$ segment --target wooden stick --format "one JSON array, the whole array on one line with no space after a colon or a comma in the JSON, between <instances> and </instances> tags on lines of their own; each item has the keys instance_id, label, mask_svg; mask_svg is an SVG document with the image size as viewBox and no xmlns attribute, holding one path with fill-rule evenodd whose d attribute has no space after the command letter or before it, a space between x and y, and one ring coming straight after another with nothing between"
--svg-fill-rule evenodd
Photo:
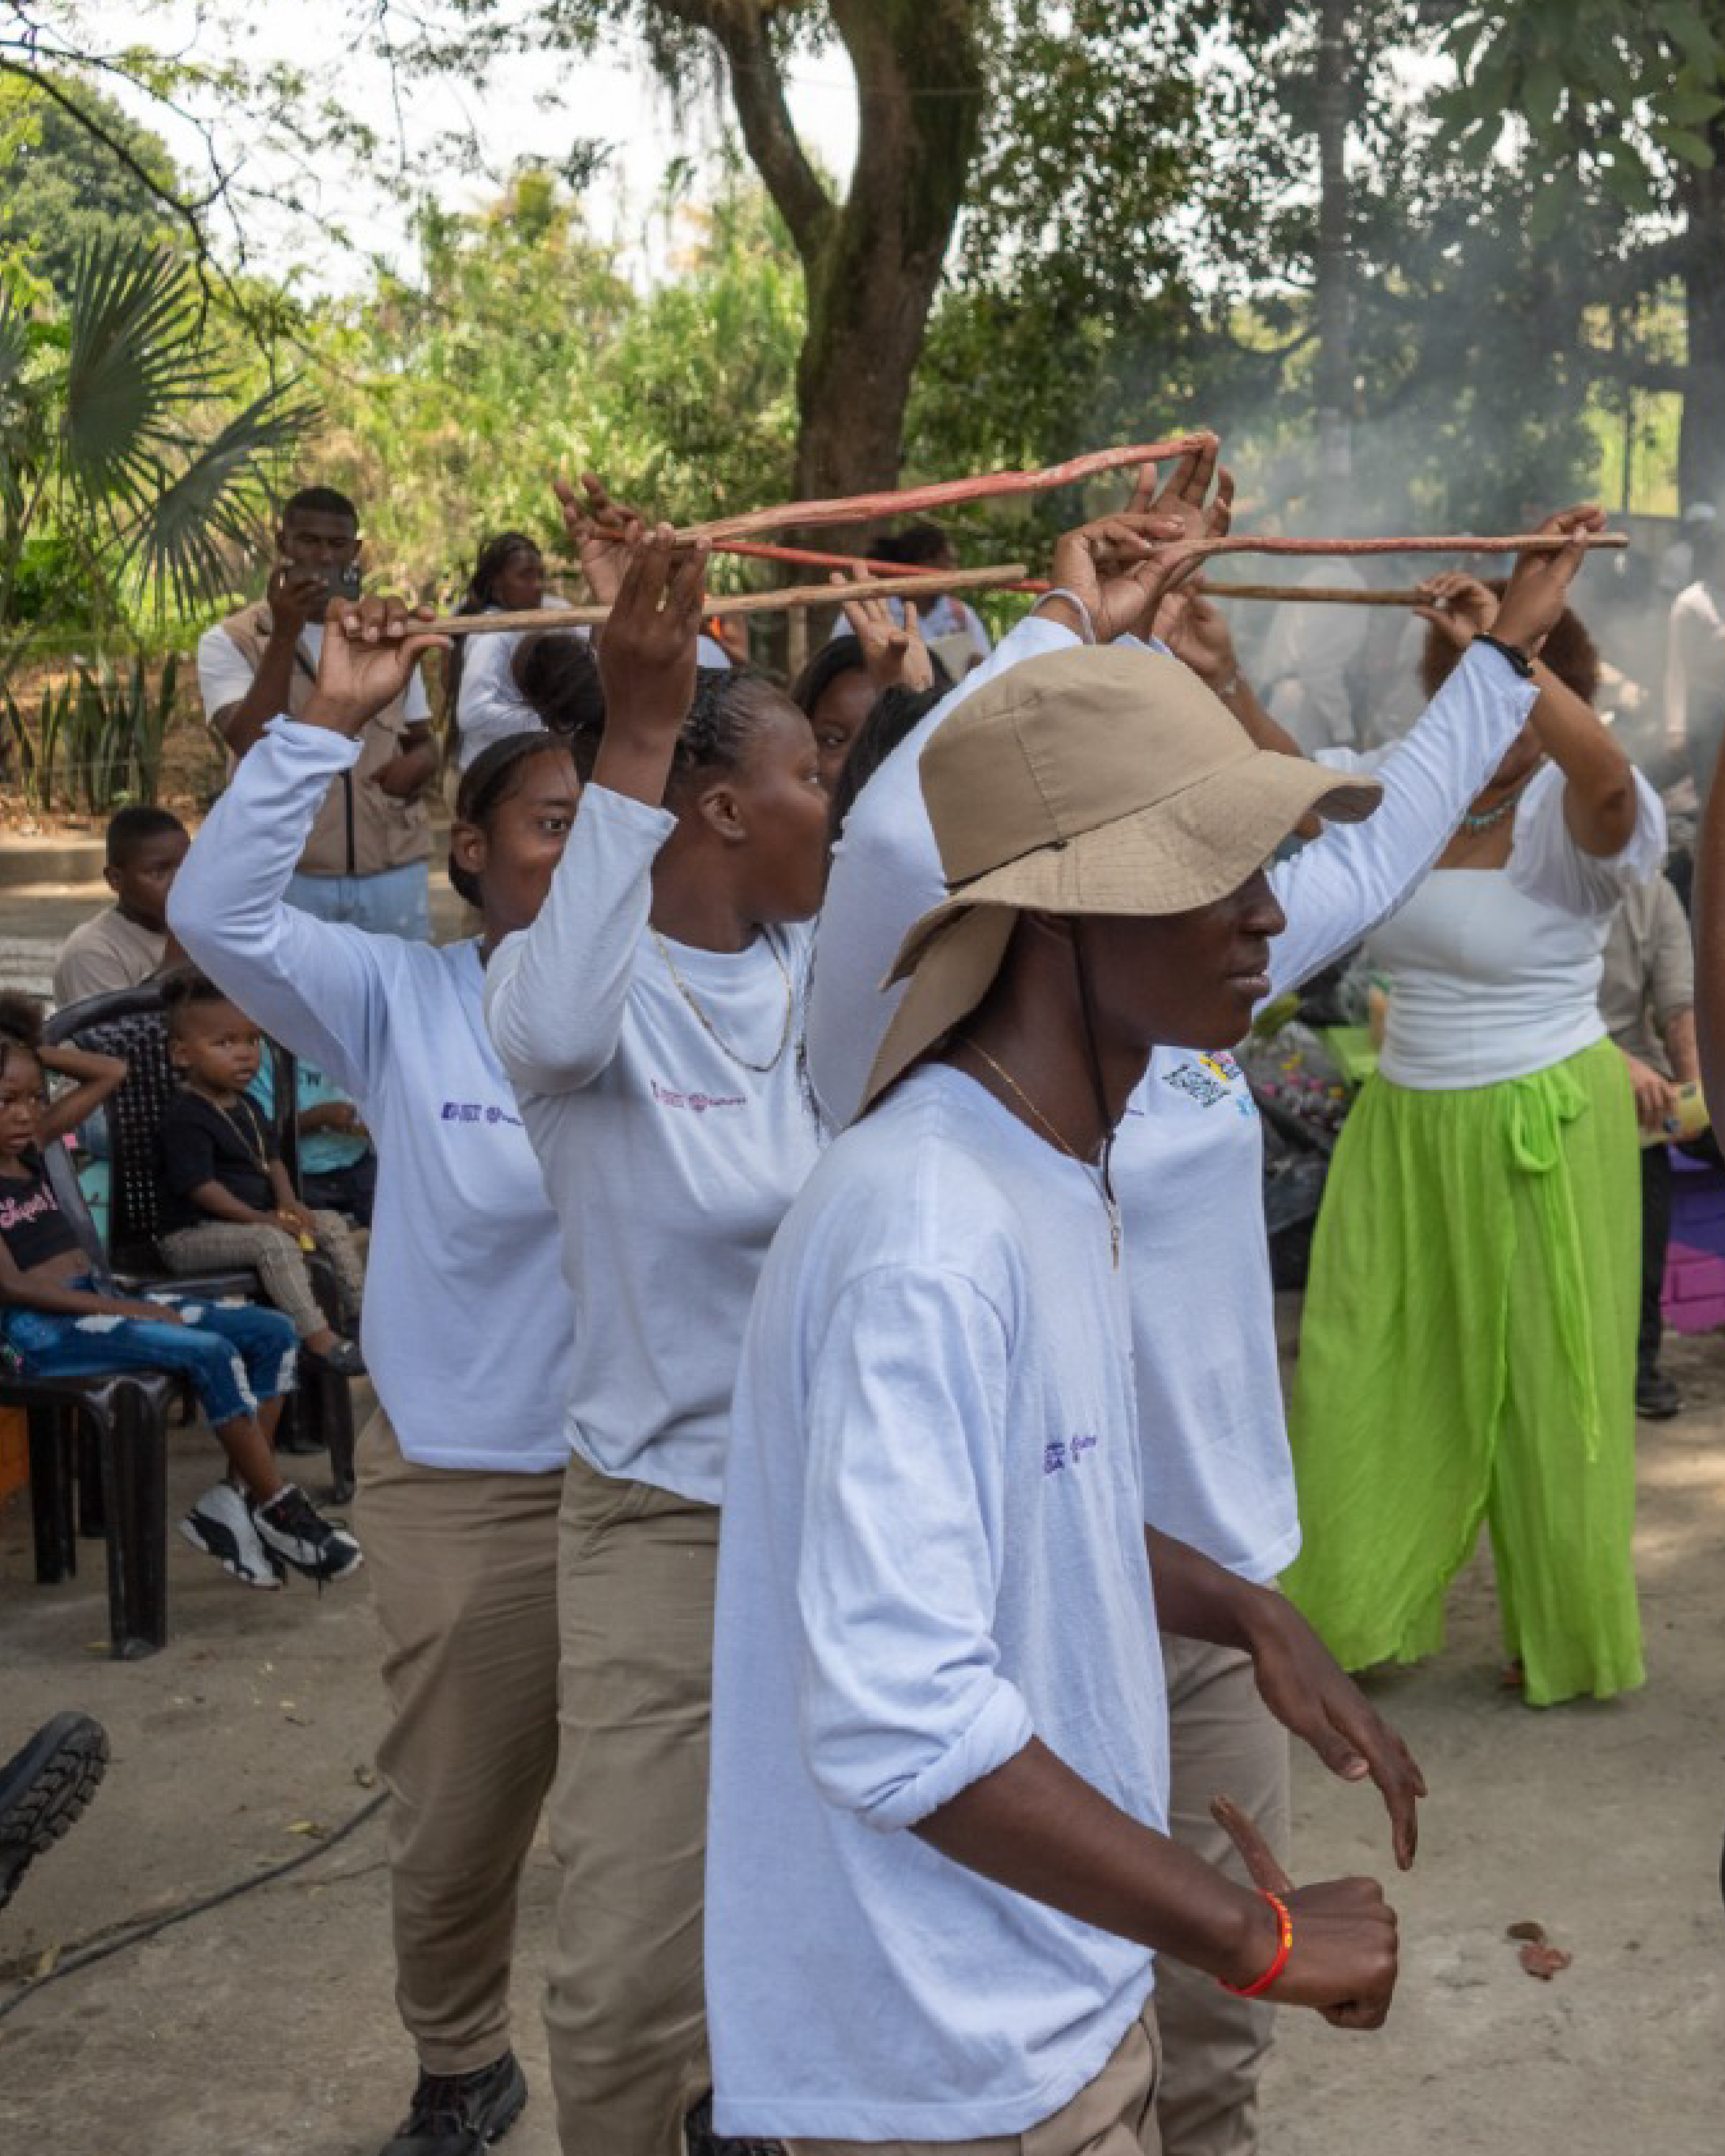
<instances>
[{"instance_id":1,"label":"wooden stick","mask_svg":"<svg viewBox=\"0 0 1725 2156\"><path fill-rule=\"evenodd\" d=\"M739 540L725 540L714 542L714 552L755 559L849 570L860 567L870 573L891 578L910 574L938 578L942 572L937 567L884 562L812 549ZM1020 583L999 588L1040 593L1050 588L1045 579L1026 579Z\"/></svg>"},{"instance_id":2,"label":"wooden stick","mask_svg":"<svg viewBox=\"0 0 1725 2156\"><path fill-rule=\"evenodd\" d=\"M737 594L709 594L703 604L702 619L779 611L856 598L880 598L923 592L1009 587L1026 576L1025 564L1011 563L986 567L904 574ZM600 625L608 618L608 607L588 605L450 617L409 624L411 634L464 636L521 631L552 633L572 627Z\"/></svg>"},{"instance_id":3,"label":"wooden stick","mask_svg":"<svg viewBox=\"0 0 1725 2156\"><path fill-rule=\"evenodd\" d=\"M1409 536L1360 539L1233 536L1198 542L1190 551L1204 557L1243 552L1307 557L1346 557L1399 553L1499 553L1558 551L1577 542L1589 550L1621 550L1630 544L1627 535L1615 533L1578 535L1541 534L1502 536L1458 535L1435 536Z\"/></svg>"},{"instance_id":4,"label":"wooden stick","mask_svg":"<svg viewBox=\"0 0 1725 2156\"><path fill-rule=\"evenodd\" d=\"M1198 434L1153 444L1117 448L1078 456L1062 464L1036 470L1001 472L974 478L847 497L808 501L773 506L690 526L677 531L679 540L707 539L714 542L790 527L870 521L884 516L916 513L985 499L1048 490L1117 470L1173 459L1208 444L1213 438Z\"/></svg>"},{"instance_id":5,"label":"wooden stick","mask_svg":"<svg viewBox=\"0 0 1725 2156\"><path fill-rule=\"evenodd\" d=\"M1344 587L1305 586L1204 582L1195 588L1201 596L1221 598L1297 603L1343 604L1386 608L1410 608L1426 602L1418 589L1363 589Z\"/></svg>"}]
</instances>

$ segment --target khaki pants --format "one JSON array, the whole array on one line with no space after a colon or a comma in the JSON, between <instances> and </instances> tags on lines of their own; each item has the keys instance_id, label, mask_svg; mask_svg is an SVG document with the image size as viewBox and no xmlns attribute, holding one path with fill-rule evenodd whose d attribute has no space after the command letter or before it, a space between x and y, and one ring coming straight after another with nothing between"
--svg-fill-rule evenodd
<instances>
[{"instance_id":1,"label":"khaki pants","mask_svg":"<svg viewBox=\"0 0 1725 2156\"><path fill-rule=\"evenodd\" d=\"M1100 2074L1057 2112L1022 2133L957 2141L870 2143L798 2138L783 2143L788 2156L1158 2156L1162 2146L1158 2132L1156 2097L1161 2066L1156 2010L1152 2003L1127 2035Z\"/></svg>"},{"instance_id":2,"label":"khaki pants","mask_svg":"<svg viewBox=\"0 0 1725 2156\"><path fill-rule=\"evenodd\" d=\"M562 1645L559 1762L550 1809L552 1843L562 1871L546 2010L562 2156L683 2156L683 2117L709 2085L702 1967L702 1919L717 1510L645 1484L601 1476L576 1456L566 1473L560 1528L558 1595Z\"/></svg>"},{"instance_id":3,"label":"khaki pants","mask_svg":"<svg viewBox=\"0 0 1725 2156\"><path fill-rule=\"evenodd\" d=\"M519 1879L555 1765L557 1743L556 1533L562 1474L504 1474L420 1467L406 1460L381 1409L363 1432L357 1451L357 1521L386 1645L382 1676L393 1719L378 1762L392 1797L388 1828L398 2009L426 2071L454 2075L489 2066L510 2048L509 1986Z\"/></svg>"},{"instance_id":4,"label":"khaki pants","mask_svg":"<svg viewBox=\"0 0 1725 2156\"><path fill-rule=\"evenodd\" d=\"M1251 1883L1232 1843L1209 1814L1212 1795L1230 1794L1255 1824L1277 1856L1287 1861L1291 1816L1288 1734L1270 1713L1257 1691L1249 1657L1239 1650L1163 1635L1170 1714L1172 1764L1169 1831L1173 1838L1245 1885ZM1209 1977L1162 1955L1158 1958L1156 2001L1165 2050L1158 2107L1166 2156L1250 2156L1257 2146L1256 2085L1272 2039L1275 2008L1263 2001L1237 1999Z\"/></svg>"},{"instance_id":5,"label":"khaki pants","mask_svg":"<svg viewBox=\"0 0 1725 2156\"><path fill-rule=\"evenodd\" d=\"M305 1258L294 1234L273 1225L210 1219L160 1237L160 1250L172 1270L182 1274L254 1266L268 1301L291 1319L301 1339L315 1336L330 1323L315 1294ZM341 1300L357 1317L363 1292L363 1269L348 1225L338 1214L318 1210L311 1214L317 1250L331 1266Z\"/></svg>"}]
</instances>

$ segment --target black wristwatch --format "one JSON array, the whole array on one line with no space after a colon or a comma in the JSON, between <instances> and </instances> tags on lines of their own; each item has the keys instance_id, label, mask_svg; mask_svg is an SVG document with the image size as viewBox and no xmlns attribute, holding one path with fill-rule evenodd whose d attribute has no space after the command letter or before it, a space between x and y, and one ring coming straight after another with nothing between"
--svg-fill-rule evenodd
<instances>
[{"instance_id":1,"label":"black wristwatch","mask_svg":"<svg viewBox=\"0 0 1725 2156\"><path fill-rule=\"evenodd\" d=\"M1517 675L1525 680L1532 680L1534 673L1534 661L1527 651L1487 633L1477 634L1474 641L1486 645L1498 651L1510 665Z\"/></svg>"}]
</instances>

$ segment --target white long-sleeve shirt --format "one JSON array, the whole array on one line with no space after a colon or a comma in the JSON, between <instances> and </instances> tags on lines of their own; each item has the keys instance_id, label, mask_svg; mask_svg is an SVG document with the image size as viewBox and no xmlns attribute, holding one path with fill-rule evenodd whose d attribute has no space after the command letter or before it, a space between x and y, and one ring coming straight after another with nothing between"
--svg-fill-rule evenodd
<instances>
[{"instance_id":1,"label":"white long-sleeve shirt","mask_svg":"<svg viewBox=\"0 0 1725 2156\"><path fill-rule=\"evenodd\" d=\"M703 951L655 937L649 926L652 863L675 824L670 813L591 784L538 920L497 949L486 982L486 1016L501 1060L513 1081L562 1233L564 1276L578 1314L567 1425L570 1442L593 1467L716 1505L721 1497L732 1387L748 1305L768 1244L818 1154L819 1126L802 1096L793 1028L809 933L803 927L761 932L740 952Z\"/></svg>"},{"instance_id":2,"label":"white long-sleeve shirt","mask_svg":"<svg viewBox=\"0 0 1725 2156\"><path fill-rule=\"evenodd\" d=\"M1298 1551L1299 1529L1276 1355L1269 1252L1262 1213L1262 1137L1248 1086L1231 1055L1158 1049L1117 1136L1112 1166L1126 1228L1147 1519L1245 1577L1272 1578ZM1335 827L1271 873L1290 926L1271 946L1272 994L1310 978L1389 914L1426 872L1525 721L1537 691L1487 646L1465 656L1408 737L1374 761L1385 794L1373 819ZM809 1068L824 1113L834 1127L850 1120L901 992L880 988L909 923L946 893L916 770L926 742L975 685L1034 654L1076 644L1071 633L1032 617L906 738L857 797L836 852L816 938L809 1012Z\"/></svg>"},{"instance_id":3,"label":"white long-sleeve shirt","mask_svg":"<svg viewBox=\"0 0 1725 2156\"><path fill-rule=\"evenodd\" d=\"M1057 2110L1100 2071L1142 2008L1153 1977L1148 1950L987 1880L916 1839L911 1828L1040 1737L1074 1771L1147 1827L1164 1828L1168 1781L1166 1707L1144 1535L1127 1314L1095 1175L1040 1139L968 1076L938 1064L919 1069L830 1150L793 1207L767 1260L743 1350L720 1560L706 1946L720 2132L915 2144L1020 2134Z\"/></svg>"},{"instance_id":4,"label":"white long-sleeve shirt","mask_svg":"<svg viewBox=\"0 0 1725 2156\"><path fill-rule=\"evenodd\" d=\"M567 1460L562 1410L572 1369L572 1322L559 1272L557 1229L514 1096L484 1025L479 946L471 941L441 947L325 922L285 904L283 895L311 824L333 778L357 758L357 746L334 732L281 717L272 721L213 808L173 883L169 922L190 957L267 1032L327 1075L358 1103L378 1154L378 1180L362 1320L368 1370L407 1458L430 1467L530 1473L560 1469Z\"/></svg>"}]
</instances>

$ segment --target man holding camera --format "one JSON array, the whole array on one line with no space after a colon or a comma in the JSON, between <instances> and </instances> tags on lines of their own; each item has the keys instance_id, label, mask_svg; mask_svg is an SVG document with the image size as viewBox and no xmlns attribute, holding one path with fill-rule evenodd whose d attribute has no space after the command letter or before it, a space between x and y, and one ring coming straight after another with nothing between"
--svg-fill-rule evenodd
<instances>
[{"instance_id":1,"label":"man holding camera","mask_svg":"<svg viewBox=\"0 0 1725 2156\"><path fill-rule=\"evenodd\" d=\"M430 827L422 796L436 773L438 757L424 685L416 674L403 693L365 727L357 762L333 782L287 891L289 902L316 916L378 932L429 940ZM243 757L278 715L298 716L314 686L329 599L358 596L360 531L357 511L349 499L327 486L311 486L294 494L281 508L276 536L277 559L263 602L241 609L205 634L197 650L200 687L208 722L234 761Z\"/></svg>"}]
</instances>

